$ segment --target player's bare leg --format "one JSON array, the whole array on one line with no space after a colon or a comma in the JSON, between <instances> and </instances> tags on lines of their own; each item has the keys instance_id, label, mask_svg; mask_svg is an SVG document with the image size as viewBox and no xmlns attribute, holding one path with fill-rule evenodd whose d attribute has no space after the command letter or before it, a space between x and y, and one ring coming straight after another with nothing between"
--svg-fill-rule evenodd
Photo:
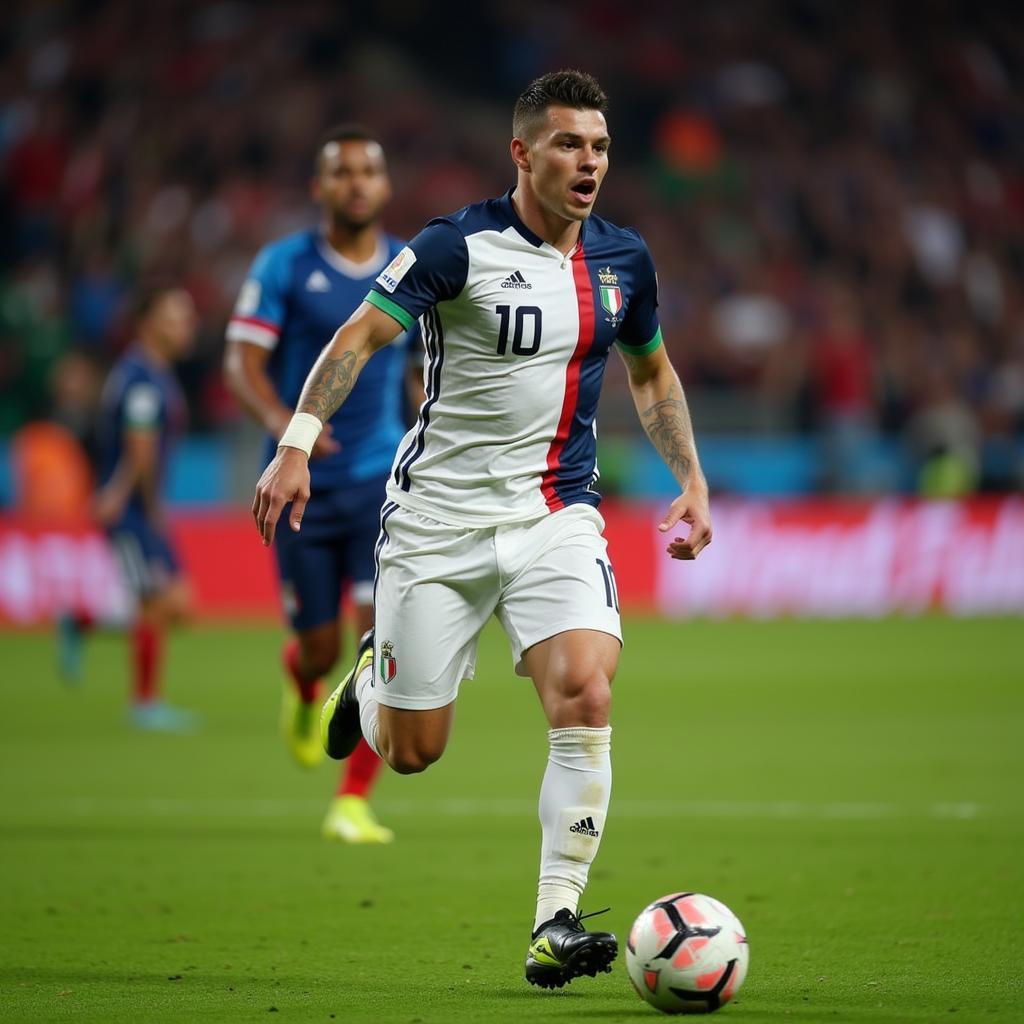
<instances>
[{"instance_id":1,"label":"player's bare leg","mask_svg":"<svg viewBox=\"0 0 1024 1024\"><path fill-rule=\"evenodd\" d=\"M141 600L137 617L130 631L130 643L133 677L133 690L130 720L135 727L145 731L168 732L183 732L192 730L197 723L194 714L168 705L160 699L160 682L164 644L169 627L185 620L190 614L192 599L190 585L184 577L172 578L163 589Z\"/></svg>"},{"instance_id":2,"label":"player's bare leg","mask_svg":"<svg viewBox=\"0 0 1024 1024\"><path fill-rule=\"evenodd\" d=\"M392 708L379 703L375 698L372 684L374 668L374 648L372 631L362 637L353 668L326 701L321 716L321 736L324 748L330 757L337 759L348 757L362 737L392 769L401 774L415 774L423 771L442 756L447 743L454 715L454 702L437 709L412 710Z\"/></svg>"},{"instance_id":3,"label":"player's bare leg","mask_svg":"<svg viewBox=\"0 0 1024 1024\"><path fill-rule=\"evenodd\" d=\"M541 868L534 928L527 958L526 975L528 982L549 988L561 987L577 977L607 971L618 953L616 936L606 932L587 932L580 923L579 902L603 832L611 787L609 716L612 684L620 649L619 641L609 634L590 630L570 630L535 645L524 653L523 662L533 680L549 723L549 757L539 801L542 836Z\"/></svg>"},{"instance_id":4,"label":"player's bare leg","mask_svg":"<svg viewBox=\"0 0 1024 1024\"><path fill-rule=\"evenodd\" d=\"M321 687L320 681L332 668L339 656L340 631L337 619L298 631L286 643L281 656L288 675L282 693L280 726L287 746L294 760L304 767L313 768L322 760L322 750L317 732L318 699Z\"/></svg>"},{"instance_id":5,"label":"player's bare leg","mask_svg":"<svg viewBox=\"0 0 1024 1024\"><path fill-rule=\"evenodd\" d=\"M322 824L322 834L329 839L340 839L352 843L391 843L395 837L393 831L379 824L369 804L369 796L382 764L381 760L365 741L361 740L341 768L337 790ZM358 635L363 635L373 627L373 605L360 604L355 608L355 624ZM321 754L323 749L317 734L314 738Z\"/></svg>"},{"instance_id":6,"label":"player's bare leg","mask_svg":"<svg viewBox=\"0 0 1024 1024\"><path fill-rule=\"evenodd\" d=\"M376 741L378 750L382 758L392 769L401 774L414 774L422 772L441 757L446 747L454 718L454 702L441 708L421 710L398 709L377 704Z\"/></svg>"}]
</instances>

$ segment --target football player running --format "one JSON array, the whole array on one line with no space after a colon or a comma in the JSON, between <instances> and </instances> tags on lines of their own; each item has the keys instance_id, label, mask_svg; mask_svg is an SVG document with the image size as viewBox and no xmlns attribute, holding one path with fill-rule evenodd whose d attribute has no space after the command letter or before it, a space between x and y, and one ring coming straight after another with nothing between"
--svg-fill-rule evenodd
<instances>
[{"instance_id":1,"label":"football player running","mask_svg":"<svg viewBox=\"0 0 1024 1024\"><path fill-rule=\"evenodd\" d=\"M272 543L283 507L291 502L287 526L300 530L310 496L307 460L323 424L346 398L370 355L419 318L426 352L426 398L417 423L398 447L377 538L376 629L365 637L353 669L325 704L320 728L329 755L343 758L363 736L398 773L419 773L441 757L447 743L460 682L473 676L478 635L493 612L509 637L516 671L532 679L549 724L549 756L538 803L542 834L538 898L526 963L526 980L549 989L609 969L618 949L613 934L583 929L578 905L605 826L611 786L609 700L622 642L616 592L595 489L595 411L608 352L617 346L642 425L681 487L660 524L672 559L694 559L712 539L708 497L681 383L666 355L657 316L657 285L653 263L642 237L591 214L608 166L607 98L592 76L565 70L537 78L515 103L511 154L518 178L509 193L430 222L377 278L365 301L335 334L308 376L294 416L256 490L252 510L265 544Z\"/></svg>"},{"instance_id":2,"label":"football player running","mask_svg":"<svg viewBox=\"0 0 1024 1024\"><path fill-rule=\"evenodd\" d=\"M301 765L314 766L323 756L318 727L320 681L333 667L340 655L339 605L347 585L359 636L373 624L374 545L387 474L403 431L403 381L409 383L408 401L417 407L422 400L421 367L405 378L415 330L396 340L377 355L344 408L338 410L317 440L310 469L316 500L302 534L281 531L275 545L283 605L293 631L281 654L286 676L282 696L281 726L290 752ZM312 192L323 213L319 228L303 231L271 243L258 254L243 286L227 331L225 377L239 401L268 432L268 460L290 419L303 381L323 347L323 339L359 305L372 281L401 249L403 243L382 231L379 220L392 194L383 149L371 133L358 125L338 125L325 132L317 145ZM378 756L362 742L349 755L321 829L324 836L356 843L390 843L394 834L377 821L367 800L381 765Z\"/></svg>"}]
</instances>

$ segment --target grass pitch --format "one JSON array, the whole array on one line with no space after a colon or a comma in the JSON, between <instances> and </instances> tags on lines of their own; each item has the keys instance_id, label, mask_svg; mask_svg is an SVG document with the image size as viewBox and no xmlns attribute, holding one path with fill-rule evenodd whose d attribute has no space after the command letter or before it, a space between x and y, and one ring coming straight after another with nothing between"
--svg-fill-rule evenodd
<instances>
[{"instance_id":1,"label":"grass pitch","mask_svg":"<svg viewBox=\"0 0 1024 1024\"><path fill-rule=\"evenodd\" d=\"M279 631L256 628L199 628L176 637L169 652L167 694L204 715L203 732L191 737L139 736L124 727L125 659L122 639L100 636L90 645L82 688L70 692L56 680L49 636L0 635L0 871L0 1019L15 1021L335 1021L408 1024L656 1020L659 1016L632 994L621 958L612 973L553 994L526 987L521 973L531 920L539 837L534 807L546 756L545 724L528 682L514 678L501 632L486 632L476 681L465 685L446 759L418 778L382 777L375 804L399 835L391 848L354 848L324 843L317 828L335 777L333 765L305 774L290 764L276 733ZM1019 621L922 620L869 623L626 623L627 647L615 686L614 789L609 825L583 909L614 908L596 923L625 937L633 916L653 898L682 887L714 894L736 910L749 932L752 965L745 987L720 1018L738 1022L1021 1021L1024 887L1024 625Z\"/></svg>"}]
</instances>

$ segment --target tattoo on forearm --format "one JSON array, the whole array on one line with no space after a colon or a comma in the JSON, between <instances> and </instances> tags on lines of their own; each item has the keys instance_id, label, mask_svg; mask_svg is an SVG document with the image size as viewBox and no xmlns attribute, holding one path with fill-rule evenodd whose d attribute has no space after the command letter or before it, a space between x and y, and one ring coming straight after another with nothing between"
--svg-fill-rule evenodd
<instances>
[{"instance_id":1,"label":"tattoo on forearm","mask_svg":"<svg viewBox=\"0 0 1024 1024\"><path fill-rule=\"evenodd\" d=\"M347 351L338 358L325 358L319 367L314 378L306 387L301 397L297 411L314 415L325 424L353 389L357 376L357 358L355 352Z\"/></svg>"},{"instance_id":2,"label":"tattoo on forearm","mask_svg":"<svg viewBox=\"0 0 1024 1024\"><path fill-rule=\"evenodd\" d=\"M669 387L667 398L659 401L640 413L641 422L648 436L676 478L682 483L689 476L693 463L693 436L689 412L681 388L674 384Z\"/></svg>"}]
</instances>

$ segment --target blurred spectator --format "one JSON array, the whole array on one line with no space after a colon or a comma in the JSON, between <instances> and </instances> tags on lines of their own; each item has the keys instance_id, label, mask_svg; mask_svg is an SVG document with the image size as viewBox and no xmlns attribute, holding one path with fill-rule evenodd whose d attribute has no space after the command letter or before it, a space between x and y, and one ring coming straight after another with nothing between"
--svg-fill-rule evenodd
<instances>
[{"instance_id":1,"label":"blurred spectator","mask_svg":"<svg viewBox=\"0 0 1024 1024\"><path fill-rule=\"evenodd\" d=\"M826 484L830 490L841 492L860 492L872 490L870 465L873 443L876 437L876 374L874 353L864 329L861 312L850 289L838 282L830 282L824 286L824 305L820 327L811 338L811 383L828 456Z\"/></svg>"},{"instance_id":2,"label":"blurred spectator","mask_svg":"<svg viewBox=\"0 0 1024 1024\"><path fill-rule=\"evenodd\" d=\"M195 355L183 369L195 429L218 429L238 416L219 382L220 340L251 251L306 220L306 153L320 125L351 116L373 126L390 152L396 195L388 228L408 236L431 217L508 188L513 174L502 154L513 96L531 76L559 64L581 64L598 75L612 98L613 162L598 212L644 231L659 263L664 336L696 403L713 396L716 413L700 429L819 429L831 438L830 487L858 490L878 485L862 456L877 434L914 443L938 404L973 418L981 486L1015 486L1024 437L1021 402L1024 235L1024 30L1013 6L936 0L923 20L914 5L722 2L685 6L662 0L631 9L571 0L534 16L515 5L427 5L350 9L322 0L260 5L252 0L39 5L15 0L0 17L0 213L10 225L0 244L0 435L46 410L49 369L70 349L87 348L108 363L127 342L122 296L143 273L167 274L186 281L202 315ZM949 367L941 403L925 377L937 360ZM608 404L629 402L622 376L613 370ZM839 312L830 293L837 280L847 292Z\"/></svg>"},{"instance_id":3,"label":"blurred spectator","mask_svg":"<svg viewBox=\"0 0 1024 1024\"><path fill-rule=\"evenodd\" d=\"M96 417L99 408L103 377L94 358L78 352L68 352L53 365L49 380L52 409L51 419L71 434L94 463L97 455Z\"/></svg>"},{"instance_id":4,"label":"blurred spectator","mask_svg":"<svg viewBox=\"0 0 1024 1024\"><path fill-rule=\"evenodd\" d=\"M934 498L962 497L974 493L980 478L979 452L980 438L976 417L957 389L953 375L944 368L936 366L928 373L921 406L908 424L908 433L918 460L918 489L922 495Z\"/></svg>"}]
</instances>

